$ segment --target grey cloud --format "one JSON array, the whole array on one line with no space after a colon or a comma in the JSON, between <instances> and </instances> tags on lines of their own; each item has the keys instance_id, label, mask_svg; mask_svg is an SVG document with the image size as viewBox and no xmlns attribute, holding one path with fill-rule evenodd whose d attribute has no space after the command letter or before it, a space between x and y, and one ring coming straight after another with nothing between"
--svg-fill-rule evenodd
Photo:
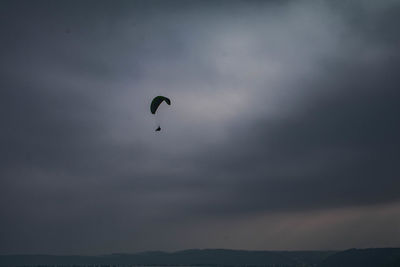
<instances>
[{"instance_id":1,"label":"grey cloud","mask_svg":"<svg viewBox=\"0 0 400 267\"><path fill-rule=\"evenodd\" d=\"M399 108L397 104L399 79L396 74L399 64L396 3L371 6L361 1L347 6L325 2L314 4L310 1L198 2L192 5L183 2L145 1L111 3L90 1L80 4L43 2L3 3L0 29L6 38L1 45L0 117L2 130L0 134L1 213L2 217L0 250L7 252L96 253L145 249L172 249L198 245L211 246L230 244L218 239L219 223L226 225L232 235L243 223L267 214L273 217L285 212L296 221L296 213L377 204L390 204L399 200L398 163ZM163 122L163 133L153 134L153 119L147 109L153 95L166 93L174 101ZM246 240L249 248L272 248L260 241L257 246ZM279 227L271 226L270 236L276 236ZM192 227L202 230L197 233L189 232ZM307 243L304 237L295 244ZM202 238L211 236L208 244Z\"/></svg>"},{"instance_id":2,"label":"grey cloud","mask_svg":"<svg viewBox=\"0 0 400 267\"><path fill-rule=\"evenodd\" d=\"M392 36L392 42L387 42L383 48L379 42L369 42L370 34L361 31L362 38L356 37L353 41L358 45L359 52L350 47L350 51L343 50L344 57L327 59L319 64L323 71L307 83L298 85L312 88L313 94L294 108L288 107L291 111L286 118L278 120L265 119L261 116L238 127L232 127L230 136L224 144L205 152L205 158L202 167L210 166L210 173L220 173L226 180L233 179L238 185L227 188L222 202L218 202L219 197L211 198L219 204L206 204L219 213L230 212L269 212L279 210L317 209L350 205L367 205L376 203L397 201L400 196L397 191L399 170L398 138L399 132L399 109L397 104L399 79L395 72L399 67L399 55L394 47L400 38ZM383 19L376 24L376 28L385 28L387 21ZM371 59L368 51L376 52L378 56ZM391 19L388 26L392 27L391 23L400 21Z\"/></svg>"}]
</instances>

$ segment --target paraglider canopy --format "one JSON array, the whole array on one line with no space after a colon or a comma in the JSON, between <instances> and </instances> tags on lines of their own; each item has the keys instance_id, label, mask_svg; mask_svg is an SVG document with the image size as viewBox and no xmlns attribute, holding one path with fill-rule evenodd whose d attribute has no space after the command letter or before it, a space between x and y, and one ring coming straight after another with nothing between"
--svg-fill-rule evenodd
<instances>
[{"instance_id":1,"label":"paraglider canopy","mask_svg":"<svg viewBox=\"0 0 400 267\"><path fill-rule=\"evenodd\" d=\"M155 114L158 108L163 101L164 101L169 105L171 105L171 102L169 98L162 96L156 96L152 101L150 106L150 110L152 114Z\"/></svg>"},{"instance_id":2,"label":"paraglider canopy","mask_svg":"<svg viewBox=\"0 0 400 267\"><path fill-rule=\"evenodd\" d=\"M161 103L165 101L168 105L171 105L171 102L169 98L162 96L158 96L154 98L151 103L150 108L151 113L155 115L156 120L158 121L157 117L158 117L156 113L157 110L161 104ZM157 122L158 126L155 131L157 132L161 130L159 123L158 124Z\"/></svg>"}]
</instances>

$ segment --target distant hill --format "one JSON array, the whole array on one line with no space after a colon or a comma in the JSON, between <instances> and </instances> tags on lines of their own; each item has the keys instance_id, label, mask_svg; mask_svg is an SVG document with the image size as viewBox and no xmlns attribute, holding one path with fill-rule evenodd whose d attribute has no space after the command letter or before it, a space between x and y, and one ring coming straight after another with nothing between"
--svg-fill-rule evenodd
<instances>
[{"instance_id":1,"label":"distant hill","mask_svg":"<svg viewBox=\"0 0 400 267\"><path fill-rule=\"evenodd\" d=\"M115 254L99 256L79 256L33 255L4 255L0 256L0 265L5 266L42 265L89 265L93 264L100 265L193 265L248 266L314 266L335 252L327 251L252 251L236 250L214 249L207 249L201 250L195 249L193 250L187 250L170 253L164 252L148 252L132 254Z\"/></svg>"},{"instance_id":2,"label":"distant hill","mask_svg":"<svg viewBox=\"0 0 400 267\"><path fill-rule=\"evenodd\" d=\"M169 253L165 252L149 252L130 254L114 254L98 256L90 256L68 255L64 256L50 255L0 255L0 266L36 266L52 265L55 267L81 267L79 265L93 265L89 267L104 267L112 265L145 265L161 266L164 265L176 266L180 265L205 266L242 266L253 267L257 266L268 267L272 266L287 267L387 267L400 267L400 248L376 248L372 249L352 249L340 252L328 251L252 251L217 249L200 249L187 250Z\"/></svg>"},{"instance_id":3,"label":"distant hill","mask_svg":"<svg viewBox=\"0 0 400 267\"><path fill-rule=\"evenodd\" d=\"M400 267L400 248L373 248L369 249L352 249L336 253L328 257L319 264L318 267Z\"/></svg>"}]
</instances>

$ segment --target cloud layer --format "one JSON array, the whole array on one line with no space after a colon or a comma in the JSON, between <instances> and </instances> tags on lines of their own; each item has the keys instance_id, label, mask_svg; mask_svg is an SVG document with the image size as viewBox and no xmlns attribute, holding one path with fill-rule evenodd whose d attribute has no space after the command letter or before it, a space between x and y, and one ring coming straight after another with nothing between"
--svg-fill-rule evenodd
<instances>
[{"instance_id":1,"label":"cloud layer","mask_svg":"<svg viewBox=\"0 0 400 267\"><path fill-rule=\"evenodd\" d=\"M399 246L399 240L395 238L399 219L399 116L399 44L400 6L397 2L373 3L360 1L344 4L306 1L232 2L164 2L158 1L61 3L44 2L1 3L0 29L5 41L0 44L0 112L0 175L1 253L104 253L159 249L171 250L198 247L216 247L254 249L338 249L350 247ZM161 133L154 133L156 121L149 111L151 98L160 94L170 97L173 106L160 109Z\"/></svg>"}]
</instances>

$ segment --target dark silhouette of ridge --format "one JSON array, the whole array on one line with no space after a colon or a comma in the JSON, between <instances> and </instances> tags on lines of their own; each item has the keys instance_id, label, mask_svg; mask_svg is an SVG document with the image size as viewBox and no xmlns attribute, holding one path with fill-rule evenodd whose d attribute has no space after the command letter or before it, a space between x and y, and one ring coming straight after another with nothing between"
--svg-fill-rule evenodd
<instances>
[{"instance_id":1,"label":"dark silhouette of ridge","mask_svg":"<svg viewBox=\"0 0 400 267\"><path fill-rule=\"evenodd\" d=\"M50 265L89 265L93 264L100 265L197 265L240 266L271 266L275 265L284 266L314 266L330 255L334 253L330 251L253 251L239 250L217 249L192 249L174 252L168 252L154 251L131 254L117 253L108 255L96 256L84 256L74 255L68 256L46 255L4 255L0 256L0 266Z\"/></svg>"},{"instance_id":2,"label":"dark silhouette of ridge","mask_svg":"<svg viewBox=\"0 0 400 267\"><path fill-rule=\"evenodd\" d=\"M384 267L400 267L400 248L370 248L368 249L352 249L336 253L330 256L320 263L319 267Z\"/></svg>"},{"instance_id":3,"label":"dark silhouette of ridge","mask_svg":"<svg viewBox=\"0 0 400 267\"><path fill-rule=\"evenodd\" d=\"M107 267L111 265L155 265L160 266L164 265L199 266L261 266L266 267L270 266L291 267L316 267L400 267L400 248L379 248L375 249L352 249L340 252L332 251L254 251L219 249L193 249L174 252L151 251L131 254L127 253L118 253L106 255L94 256L72 255L0 255L0 266L45 266L64 265L63 267L70 265L77 267L80 265L102 265L102 267Z\"/></svg>"}]
</instances>

